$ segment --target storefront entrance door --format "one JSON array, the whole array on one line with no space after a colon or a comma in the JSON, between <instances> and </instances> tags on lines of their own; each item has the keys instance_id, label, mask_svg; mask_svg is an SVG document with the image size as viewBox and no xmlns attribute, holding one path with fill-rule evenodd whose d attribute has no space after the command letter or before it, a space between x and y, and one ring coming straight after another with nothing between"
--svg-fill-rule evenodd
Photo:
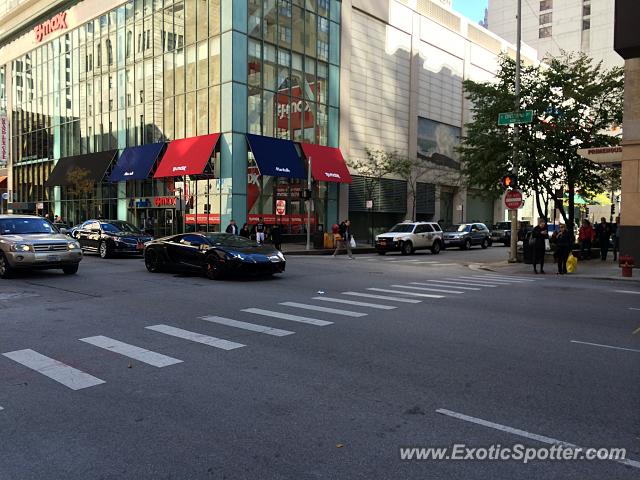
<instances>
[{"instance_id":1,"label":"storefront entrance door","mask_svg":"<svg viewBox=\"0 0 640 480\"><path fill-rule=\"evenodd\" d=\"M157 209L150 208L146 209L137 209L136 214L136 223L138 227L157 238L172 235L177 233L177 227L175 219L175 209Z\"/></svg>"}]
</instances>

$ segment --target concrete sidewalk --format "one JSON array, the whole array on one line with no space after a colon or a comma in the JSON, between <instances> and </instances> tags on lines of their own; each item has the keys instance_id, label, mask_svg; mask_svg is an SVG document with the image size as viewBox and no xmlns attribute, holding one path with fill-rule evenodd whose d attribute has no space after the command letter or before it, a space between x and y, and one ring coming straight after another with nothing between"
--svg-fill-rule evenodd
<instances>
[{"instance_id":1,"label":"concrete sidewalk","mask_svg":"<svg viewBox=\"0 0 640 480\"><path fill-rule=\"evenodd\" d=\"M283 254L288 255L332 255L335 249L316 249L306 250L306 244L302 243L284 243L282 247ZM351 250L353 254L366 254L375 253L375 248L368 244L359 244L356 248ZM340 254L344 254L344 249L343 249Z\"/></svg>"}]
</instances>

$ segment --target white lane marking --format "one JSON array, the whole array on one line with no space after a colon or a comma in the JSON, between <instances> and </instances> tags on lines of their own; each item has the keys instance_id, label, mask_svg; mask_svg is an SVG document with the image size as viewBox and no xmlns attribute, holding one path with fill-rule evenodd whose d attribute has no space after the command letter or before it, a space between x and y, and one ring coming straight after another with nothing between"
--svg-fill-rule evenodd
<instances>
[{"instance_id":1,"label":"white lane marking","mask_svg":"<svg viewBox=\"0 0 640 480\"><path fill-rule=\"evenodd\" d=\"M241 311L275 318L292 321L319 326L325 326L334 323L322 320L294 315L278 312L256 308L248 308Z\"/></svg>"},{"instance_id":2,"label":"white lane marking","mask_svg":"<svg viewBox=\"0 0 640 480\"><path fill-rule=\"evenodd\" d=\"M0 407L0 411L3 410L5 409L1 406Z\"/></svg>"},{"instance_id":3,"label":"white lane marking","mask_svg":"<svg viewBox=\"0 0 640 480\"><path fill-rule=\"evenodd\" d=\"M483 282L475 281L463 280L459 280L455 278L447 278L447 281L451 281L457 284L463 285L474 286L486 287L493 288L500 286L500 285Z\"/></svg>"},{"instance_id":4,"label":"white lane marking","mask_svg":"<svg viewBox=\"0 0 640 480\"><path fill-rule=\"evenodd\" d=\"M336 303L358 306L366 307L383 310L388 310L395 309L398 307L394 306L362 302L344 299L329 297L313 297L312 300L317 300Z\"/></svg>"},{"instance_id":5,"label":"white lane marking","mask_svg":"<svg viewBox=\"0 0 640 480\"><path fill-rule=\"evenodd\" d=\"M640 308L629 307L629 310L636 311L640 311Z\"/></svg>"},{"instance_id":6,"label":"white lane marking","mask_svg":"<svg viewBox=\"0 0 640 480\"><path fill-rule=\"evenodd\" d=\"M294 334L295 332L270 327L221 317L217 316L205 316L200 318L205 321L218 324L242 329L274 336L278 336L280 337Z\"/></svg>"},{"instance_id":7,"label":"white lane marking","mask_svg":"<svg viewBox=\"0 0 640 480\"><path fill-rule=\"evenodd\" d=\"M614 290L614 292L618 293L633 294L640 295L640 291L636 291L622 290Z\"/></svg>"},{"instance_id":8,"label":"white lane marking","mask_svg":"<svg viewBox=\"0 0 640 480\"><path fill-rule=\"evenodd\" d=\"M454 418L490 428L508 433L543 443L554 445L561 445L570 448L584 448L577 445L550 437L532 433L504 425L492 422L486 420L445 409L437 409L436 412ZM640 468L640 462L628 459L622 460L611 460L613 461L636 468Z\"/></svg>"},{"instance_id":9,"label":"white lane marking","mask_svg":"<svg viewBox=\"0 0 640 480\"><path fill-rule=\"evenodd\" d=\"M487 282L499 285L508 285L517 283L521 283L522 282L516 281L512 281L493 279L487 279L485 276L484 278L475 276L462 276L458 278L460 278L464 280L476 281L481 282Z\"/></svg>"},{"instance_id":10,"label":"white lane marking","mask_svg":"<svg viewBox=\"0 0 640 480\"><path fill-rule=\"evenodd\" d=\"M455 288L459 290L474 291L480 291L481 288L472 287L456 286L451 284L454 282L443 282L431 280L428 280L424 282L411 282L411 285L431 286L440 287L444 287Z\"/></svg>"},{"instance_id":11,"label":"white lane marking","mask_svg":"<svg viewBox=\"0 0 640 480\"><path fill-rule=\"evenodd\" d=\"M278 304L285 306L294 308L298 308L308 310L316 311L338 315L353 317L362 317L368 315L367 313L356 312L352 311L325 307L313 305L304 304L295 302L282 302Z\"/></svg>"},{"instance_id":12,"label":"white lane marking","mask_svg":"<svg viewBox=\"0 0 640 480\"><path fill-rule=\"evenodd\" d=\"M5 353L2 355L17 362L60 383L73 390L77 390L102 384L107 382L63 363L59 361L43 355L31 349L22 350Z\"/></svg>"},{"instance_id":13,"label":"white lane marking","mask_svg":"<svg viewBox=\"0 0 640 480\"><path fill-rule=\"evenodd\" d=\"M391 296L380 295L358 292L348 291L346 292L342 292L342 295L346 295L359 297L376 299L394 301L404 303L408 303L415 304L420 303L423 301L414 299L402 298Z\"/></svg>"},{"instance_id":14,"label":"white lane marking","mask_svg":"<svg viewBox=\"0 0 640 480\"><path fill-rule=\"evenodd\" d=\"M238 343L186 330L162 324L144 327L147 329L172 336L218 348L225 350L230 350L242 347L246 346L245 345Z\"/></svg>"},{"instance_id":15,"label":"white lane marking","mask_svg":"<svg viewBox=\"0 0 640 480\"><path fill-rule=\"evenodd\" d=\"M533 282L537 281L536 279L526 278L524 277L505 275L490 274L486 274L482 273L484 274L478 276L500 279L509 280L515 280L523 282Z\"/></svg>"},{"instance_id":16,"label":"white lane marking","mask_svg":"<svg viewBox=\"0 0 640 480\"><path fill-rule=\"evenodd\" d=\"M433 266L439 266L437 267L444 266L459 266L459 264L457 263L443 263L435 262L438 264Z\"/></svg>"},{"instance_id":17,"label":"white lane marking","mask_svg":"<svg viewBox=\"0 0 640 480\"><path fill-rule=\"evenodd\" d=\"M397 261L406 262L420 262L420 260L418 259L401 259L403 260L399 260Z\"/></svg>"},{"instance_id":18,"label":"white lane marking","mask_svg":"<svg viewBox=\"0 0 640 480\"><path fill-rule=\"evenodd\" d=\"M430 291L440 293L461 294L466 293L462 291L448 290L440 289L424 287L411 286L399 285L393 284L395 285L390 285L391 287L398 288L404 288L413 290L426 291Z\"/></svg>"},{"instance_id":19,"label":"white lane marking","mask_svg":"<svg viewBox=\"0 0 640 480\"><path fill-rule=\"evenodd\" d=\"M614 346L607 345L594 343L580 341L574 340L569 341L572 343L587 345L613 349L627 351L635 352L640 353L640 350L636 349L627 348Z\"/></svg>"},{"instance_id":20,"label":"white lane marking","mask_svg":"<svg viewBox=\"0 0 640 480\"><path fill-rule=\"evenodd\" d=\"M78 340L139 361L160 368L184 362L180 360L155 352L119 341L105 336L100 335L91 337L82 338Z\"/></svg>"},{"instance_id":21,"label":"white lane marking","mask_svg":"<svg viewBox=\"0 0 640 480\"><path fill-rule=\"evenodd\" d=\"M412 292L407 292L403 291L386 289L376 288L367 288L367 290L384 293L400 294L405 295L428 298L436 298L434 299L444 298L444 296L440 295L425 294Z\"/></svg>"}]
</instances>

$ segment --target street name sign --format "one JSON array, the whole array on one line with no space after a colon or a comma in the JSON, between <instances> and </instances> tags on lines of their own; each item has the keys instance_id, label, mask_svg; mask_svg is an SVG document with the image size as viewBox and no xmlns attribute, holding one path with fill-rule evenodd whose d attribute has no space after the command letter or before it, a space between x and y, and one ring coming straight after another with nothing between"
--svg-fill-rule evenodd
<instances>
[{"instance_id":1,"label":"street name sign","mask_svg":"<svg viewBox=\"0 0 640 480\"><path fill-rule=\"evenodd\" d=\"M532 123L533 117L533 110L523 110L525 111L511 112L504 112L499 114L498 121L498 126L504 126L512 124L519 124Z\"/></svg>"},{"instance_id":2,"label":"street name sign","mask_svg":"<svg viewBox=\"0 0 640 480\"><path fill-rule=\"evenodd\" d=\"M524 204L523 195L520 190L514 189L515 190L510 190L506 192L505 196L504 201L506 207L511 210L515 210L521 208Z\"/></svg>"}]
</instances>

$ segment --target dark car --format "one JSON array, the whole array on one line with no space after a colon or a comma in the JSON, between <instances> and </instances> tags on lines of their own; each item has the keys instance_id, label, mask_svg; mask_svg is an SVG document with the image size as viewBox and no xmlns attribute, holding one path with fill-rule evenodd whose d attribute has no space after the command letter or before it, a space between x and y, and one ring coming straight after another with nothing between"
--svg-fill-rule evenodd
<instances>
[{"instance_id":1,"label":"dark car","mask_svg":"<svg viewBox=\"0 0 640 480\"><path fill-rule=\"evenodd\" d=\"M144 244L154 238L143 232L133 225L127 222L116 220L88 220L78 227L74 232L74 236L78 241L83 251L94 252L99 254L101 258L107 258L116 254L142 254L144 249Z\"/></svg>"},{"instance_id":2,"label":"dark car","mask_svg":"<svg viewBox=\"0 0 640 480\"><path fill-rule=\"evenodd\" d=\"M458 247L461 249L468 249L475 245L479 245L484 249L491 245L491 235L489 229L482 223L468 223L450 226L444 233L444 244L446 248L453 247Z\"/></svg>"},{"instance_id":3,"label":"dark car","mask_svg":"<svg viewBox=\"0 0 640 480\"><path fill-rule=\"evenodd\" d=\"M148 271L153 273L172 270L198 272L204 273L209 279L216 279L228 274L261 274L270 275L284 272L286 265L285 257L280 251L268 246L260 246L248 239L235 235L224 233L186 233L157 239L146 244L144 251L145 265Z\"/></svg>"}]
</instances>

